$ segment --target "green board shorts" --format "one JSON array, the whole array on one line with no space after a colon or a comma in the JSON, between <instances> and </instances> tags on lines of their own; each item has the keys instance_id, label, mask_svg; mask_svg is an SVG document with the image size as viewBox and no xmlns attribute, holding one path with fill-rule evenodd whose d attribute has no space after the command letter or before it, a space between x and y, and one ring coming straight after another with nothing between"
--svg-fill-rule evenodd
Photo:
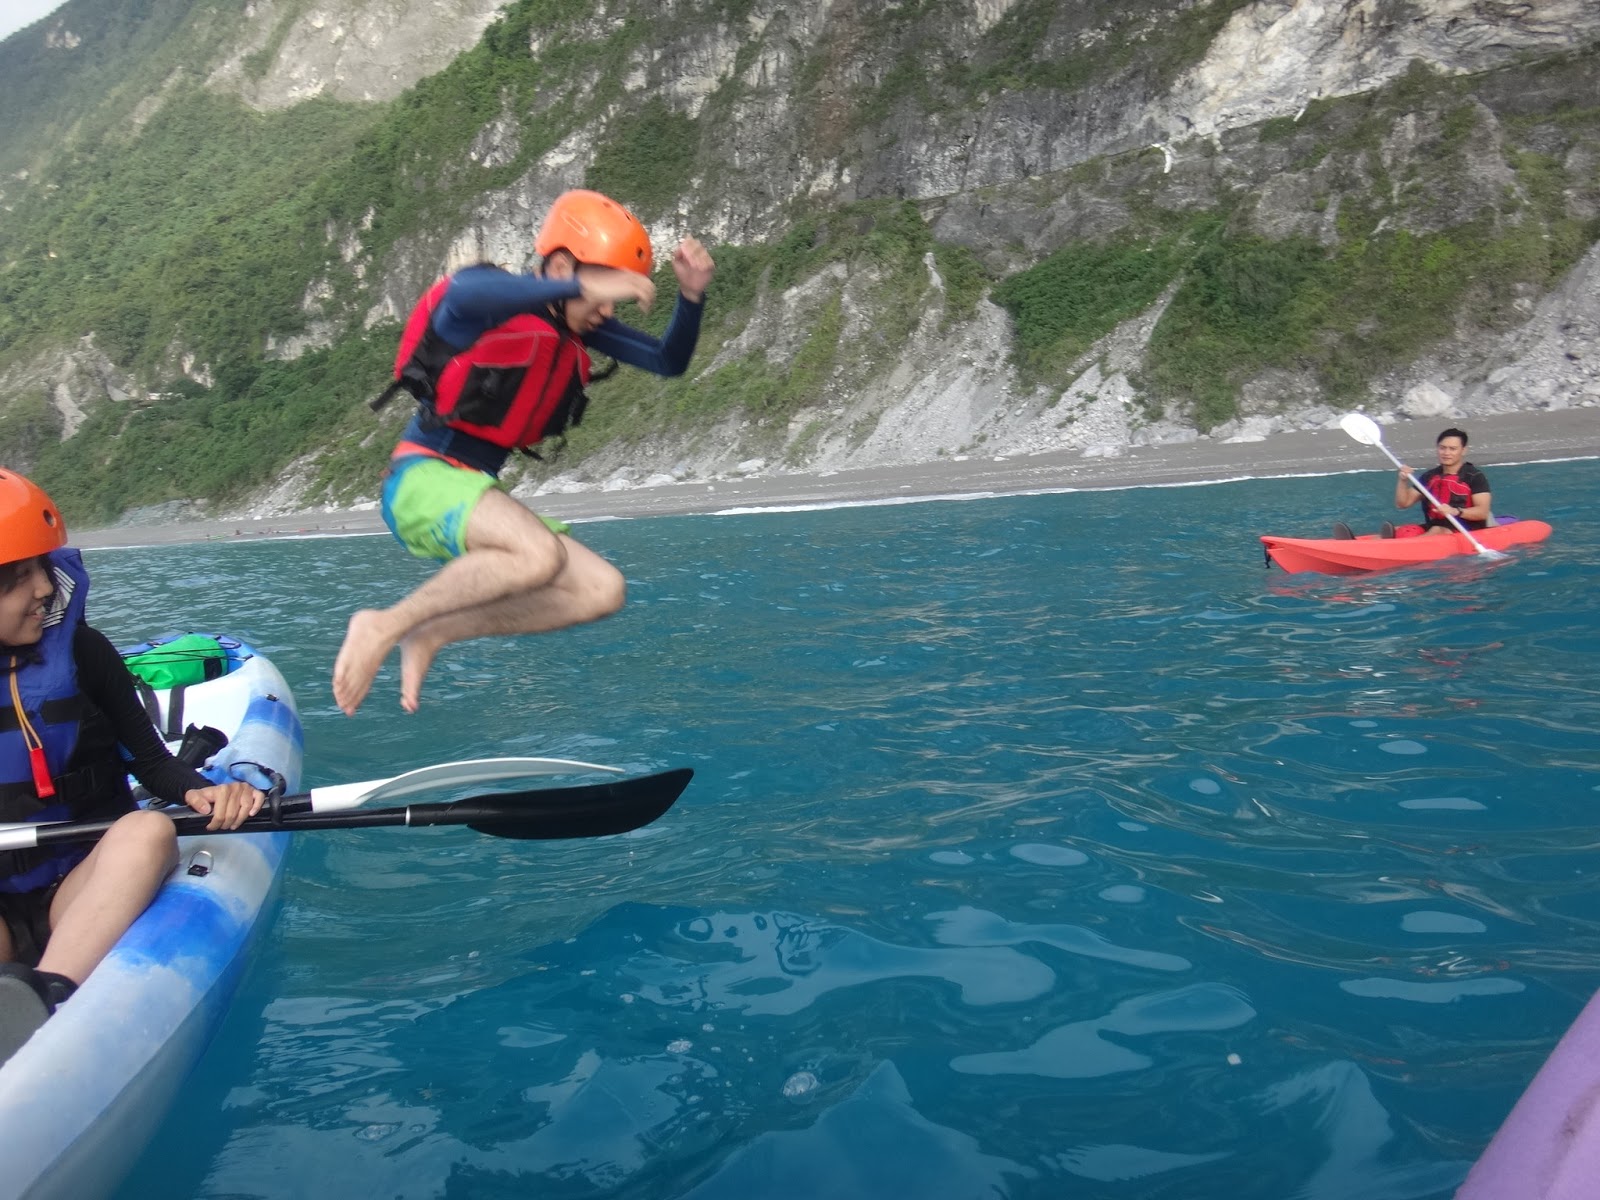
<instances>
[{"instance_id":1,"label":"green board shorts","mask_svg":"<svg viewBox=\"0 0 1600 1200\"><path fill-rule=\"evenodd\" d=\"M485 491L502 486L495 476L427 455L409 455L393 460L387 472L382 495L381 511L385 523L399 543L414 557L449 561L466 553L466 529L469 518ZM569 524L547 517L539 518L558 536L571 532Z\"/></svg>"}]
</instances>

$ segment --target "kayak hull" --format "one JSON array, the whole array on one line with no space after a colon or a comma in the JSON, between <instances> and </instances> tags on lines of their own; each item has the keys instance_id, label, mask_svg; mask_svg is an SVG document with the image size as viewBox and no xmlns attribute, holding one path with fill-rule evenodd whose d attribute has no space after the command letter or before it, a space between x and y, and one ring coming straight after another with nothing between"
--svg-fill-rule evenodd
<instances>
[{"instance_id":1,"label":"kayak hull","mask_svg":"<svg viewBox=\"0 0 1600 1200\"><path fill-rule=\"evenodd\" d=\"M69 1001L0 1070L0 1160L6 1164L7 1194L32 1198L105 1196L116 1188L162 1121L226 1014L246 965L257 928L269 912L288 842L287 833L183 838L178 868L146 910ZM205 770L215 778L241 777L265 783L250 763L276 770L290 792L299 790L304 738L291 691L272 664L243 645L229 649L234 669L221 677L183 689L183 721L220 728L231 740ZM159 729L168 716L170 696L160 692Z\"/></svg>"},{"instance_id":2,"label":"kayak hull","mask_svg":"<svg viewBox=\"0 0 1600 1200\"><path fill-rule=\"evenodd\" d=\"M1389 539L1368 535L1352 539L1302 539L1262 535L1261 540L1268 558L1290 572L1312 572L1335 575L1358 574L1479 553L1471 542L1460 533ZM1551 526L1538 520L1519 520L1473 532L1473 538L1488 550L1503 551L1514 546L1542 542L1552 534Z\"/></svg>"},{"instance_id":3,"label":"kayak hull","mask_svg":"<svg viewBox=\"0 0 1600 1200\"><path fill-rule=\"evenodd\" d=\"M1455 1200L1593 1200L1600 1175L1600 1052L1600 997L1597 993L1578 1016L1513 1109L1457 1193Z\"/></svg>"}]
</instances>

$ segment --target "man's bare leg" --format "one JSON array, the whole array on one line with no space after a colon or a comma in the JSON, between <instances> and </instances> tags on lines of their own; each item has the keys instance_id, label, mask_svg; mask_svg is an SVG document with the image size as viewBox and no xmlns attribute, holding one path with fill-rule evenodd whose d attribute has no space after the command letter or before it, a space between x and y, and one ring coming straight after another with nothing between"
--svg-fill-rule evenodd
<instances>
[{"instance_id":1,"label":"man's bare leg","mask_svg":"<svg viewBox=\"0 0 1600 1200\"><path fill-rule=\"evenodd\" d=\"M625 601L626 585L622 574L606 560L570 537L562 537L567 559L562 571L544 589L516 594L472 608L441 615L413 628L401 641L401 706L408 712L418 711L421 685L438 651L447 644L484 636L540 633L598 620L619 610Z\"/></svg>"},{"instance_id":2,"label":"man's bare leg","mask_svg":"<svg viewBox=\"0 0 1600 1200\"><path fill-rule=\"evenodd\" d=\"M388 610L360 610L352 616L333 670L334 699L347 714L353 714L364 699L381 664L393 648L415 628L446 613L470 609L547 586L566 567L567 547L534 513L501 491L485 491L467 521L466 553L446 564L436 575Z\"/></svg>"}]
</instances>

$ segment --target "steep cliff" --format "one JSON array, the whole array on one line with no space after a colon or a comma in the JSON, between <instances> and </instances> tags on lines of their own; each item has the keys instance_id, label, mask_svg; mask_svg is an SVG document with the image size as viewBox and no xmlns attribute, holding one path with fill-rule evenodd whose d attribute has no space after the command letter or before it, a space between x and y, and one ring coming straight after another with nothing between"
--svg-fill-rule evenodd
<instances>
[{"instance_id":1,"label":"steep cliff","mask_svg":"<svg viewBox=\"0 0 1600 1200\"><path fill-rule=\"evenodd\" d=\"M661 250L691 232L713 244L721 266L702 349L686 381L624 375L596 388L592 416L554 463L528 471L525 487L750 468L818 469L909 461L985 448L1010 454L1069 447L1104 456L1138 441L1255 436L1357 404L1434 414L1600 401L1594 309L1600 229L1600 8L1580 0L1519 4L1459 0L842 0L798 6L766 0L518 0L348 0L156 5L142 26L128 0L70 0L51 23L0 45L0 71L27 78L25 118L0 135L0 302L0 453L60 482L85 511L194 496L285 507L367 494L398 413L375 424L359 401L380 385L396 322L439 272L479 258L526 266L531 231L548 202L567 186L601 186L637 207ZM159 66L115 73L100 38L160 28ZM208 472L163 459L165 443L216 448Z\"/></svg>"}]
</instances>

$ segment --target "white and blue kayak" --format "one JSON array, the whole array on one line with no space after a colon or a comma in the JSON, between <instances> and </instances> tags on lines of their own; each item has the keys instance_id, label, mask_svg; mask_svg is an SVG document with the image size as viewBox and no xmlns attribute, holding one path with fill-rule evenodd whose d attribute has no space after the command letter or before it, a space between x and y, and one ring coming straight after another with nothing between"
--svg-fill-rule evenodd
<instances>
[{"instance_id":1,"label":"white and blue kayak","mask_svg":"<svg viewBox=\"0 0 1600 1200\"><path fill-rule=\"evenodd\" d=\"M82 1199L107 1195L120 1183L148 1142L223 1020L246 965L255 932L267 914L288 843L288 833L185 837L179 842L180 864L148 908L71 998L0 1070L0 1188L6 1196ZM291 692L275 666L241 642L219 637L226 652L223 675L184 687L146 694L153 721L175 750L187 723L214 727L230 740L202 769L214 780L242 779L266 790L280 776L286 792L299 790L303 750L302 728Z\"/></svg>"}]
</instances>

